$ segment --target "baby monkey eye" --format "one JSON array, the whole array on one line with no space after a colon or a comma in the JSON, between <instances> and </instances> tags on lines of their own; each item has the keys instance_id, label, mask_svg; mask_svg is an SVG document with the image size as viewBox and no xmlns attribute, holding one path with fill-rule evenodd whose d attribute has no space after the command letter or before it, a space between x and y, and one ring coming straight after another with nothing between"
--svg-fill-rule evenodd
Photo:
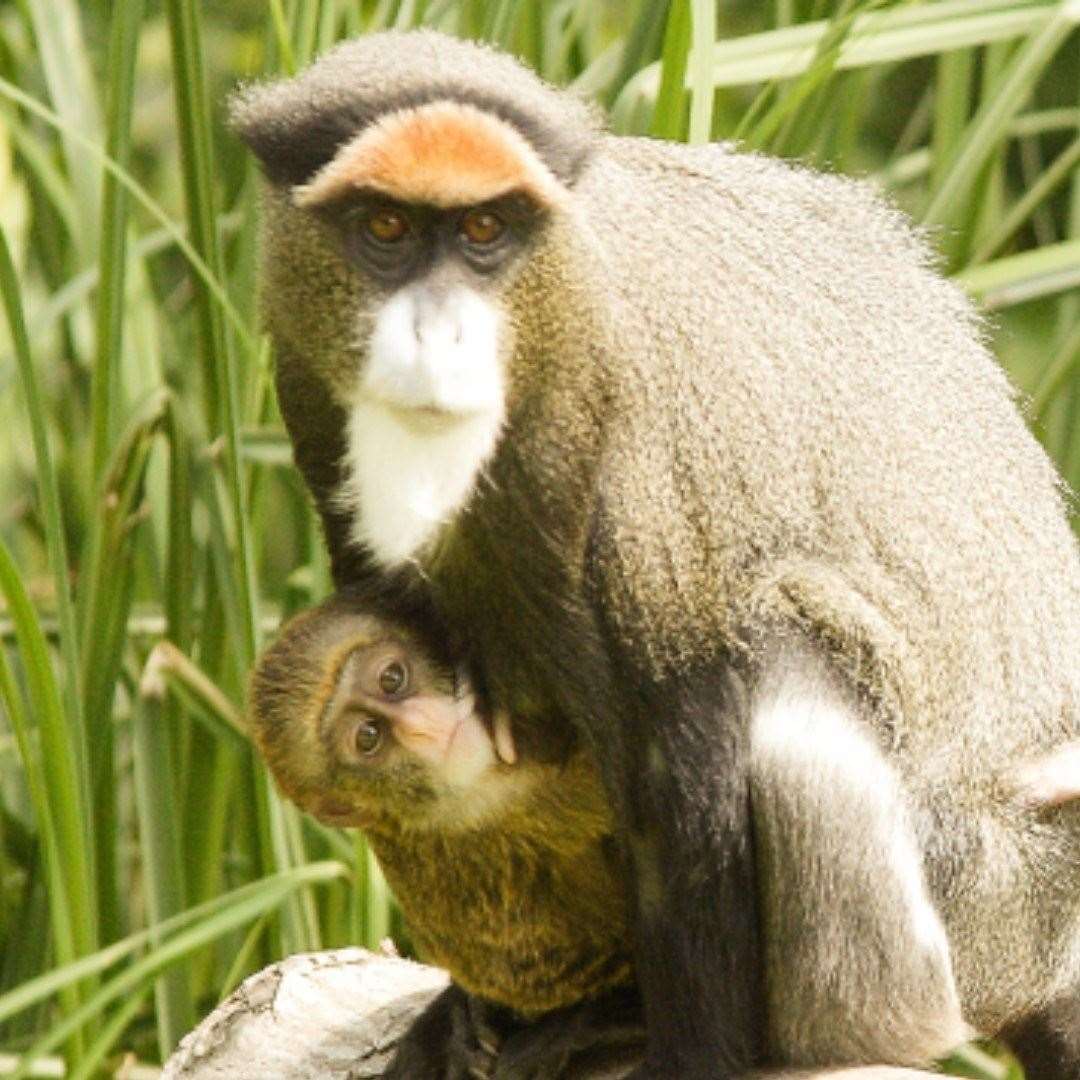
<instances>
[{"instance_id":1,"label":"baby monkey eye","mask_svg":"<svg viewBox=\"0 0 1080 1080\"><path fill-rule=\"evenodd\" d=\"M393 244L402 240L407 234L409 230L409 222L403 214L391 209L382 209L374 212L365 219L365 227L370 236L380 244Z\"/></svg>"},{"instance_id":2,"label":"baby monkey eye","mask_svg":"<svg viewBox=\"0 0 1080 1080\"><path fill-rule=\"evenodd\" d=\"M381 748L385 735L384 725L380 721L366 719L359 722L355 731L354 740L357 752L362 756L372 756Z\"/></svg>"},{"instance_id":3,"label":"baby monkey eye","mask_svg":"<svg viewBox=\"0 0 1080 1080\"><path fill-rule=\"evenodd\" d=\"M470 243L481 246L492 244L502 236L506 227L501 217L491 211L479 209L474 209L467 212L461 220L461 232Z\"/></svg>"},{"instance_id":4,"label":"baby monkey eye","mask_svg":"<svg viewBox=\"0 0 1080 1080\"><path fill-rule=\"evenodd\" d=\"M408 671L404 664L395 660L387 664L379 673L378 682L381 692L388 697L398 697L408 689Z\"/></svg>"}]
</instances>

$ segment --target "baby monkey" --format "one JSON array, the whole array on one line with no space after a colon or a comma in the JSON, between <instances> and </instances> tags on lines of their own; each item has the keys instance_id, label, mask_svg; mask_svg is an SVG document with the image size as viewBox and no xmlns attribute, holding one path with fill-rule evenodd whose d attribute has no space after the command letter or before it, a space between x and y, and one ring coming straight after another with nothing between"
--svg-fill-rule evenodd
<instances>
[{"instance_id":1,"label":"baby monkey","mask_svg":"<svg viewBox=\"0 0 1080 1080\"><path fill-rule=\"evenodd\" d=\"M324 823L362 828L406 917L416 949L425 960L446 968L462 989L530 1018L630 983L630 943L621 876L612 839L612 817L594 761L568 725L544 724L542 729L485 712L469 674L411 628L373 614L340 595L293 619L261 659L252 679L250 713L254 737L284 793Z\"/></svg>"}]
</instances>

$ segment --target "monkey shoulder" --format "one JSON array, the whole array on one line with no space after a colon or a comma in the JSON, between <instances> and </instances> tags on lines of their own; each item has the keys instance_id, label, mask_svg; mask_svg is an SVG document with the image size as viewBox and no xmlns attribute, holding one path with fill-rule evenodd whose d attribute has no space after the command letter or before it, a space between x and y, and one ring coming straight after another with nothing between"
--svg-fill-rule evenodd
<instances>
[{"instance_id":1,"label":"monkey shoulder","mask_svg":"<svg viewBox=\"0 0 1080 1080\"><path fill-rule=\"evenodd\" d=\"M924 270L933 260L928 246L906 216L888 202L869 182L742 150L729 142L692 146L636 136L607 136L598 142L579 183L587 185L591 174L599 173L599 184L616 200L609 203L615 213L625 213L625 208L616 208L620 188L634 189L640 202L643 190L652 196L639 210L664 225L671 214L712 225L720 235L736 220L766 235L767 243L786 251L807 239L828 237L832 248L851 246L863 261L905 262ZM813 260L831 262L829 249L810 252ZM628 178L620 183L614 176L621 171ZM775 227L786 222L788 229L779 230Z\"/></svg>"},{"instance_id":2,"label":"monkey shoulder","mask_svg":"<svg viewBox=\"0 0 1080 1080\"><path fill-rule=\"evenodd\" d=\"M890 626L909 630L871 654L901 670L933 711L995 718L983 728L1002 737L1010 714L1035 713L1047 727L1076 710L1080 567L1052 466L1023 423L1006 379L985 348L970 303L936 271L916 230L863 184L722 147L682 148L649 140L605 138L579 184L612 274L611 424L599 477L602 557L595 560L609 609L637 648L676 664L743 626L795 614L827 639L841 637L852 650ZM790 567L813 569L793 585Z\"/></svg>"}]
</instances>

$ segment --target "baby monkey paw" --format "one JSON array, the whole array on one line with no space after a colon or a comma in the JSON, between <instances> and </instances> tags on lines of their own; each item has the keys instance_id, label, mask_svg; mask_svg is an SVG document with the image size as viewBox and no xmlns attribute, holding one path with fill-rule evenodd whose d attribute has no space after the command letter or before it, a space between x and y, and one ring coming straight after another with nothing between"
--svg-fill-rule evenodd
<instances>
[{"instance_id":1,"label":"baby monkey paw","mask_svg":"<svg viewBox=\"0 0 1080 1080\"><path fill-rule=\"evenodd\" d=\"M414 1022L398 1044L393 1058L384 1074L384 1080L494 1080L497 1060L510 1014L467 993L456 985L451 985L430 1003Z\"/></svg>"},{"instance_id":2,"label":"baby monkey paw","mask_svg":"<svg viewBox=\"0 0 1080 1080\"><path fill-rule=\"evenodd\" d=\"M629 990L619 990L596 999L550 1013L528 1023L506 1037L492 1080L576 1080L599 1076L614 1078L628 1075L643 1055L645 1034L638 994Z\"/></svg>"}]
</instances>

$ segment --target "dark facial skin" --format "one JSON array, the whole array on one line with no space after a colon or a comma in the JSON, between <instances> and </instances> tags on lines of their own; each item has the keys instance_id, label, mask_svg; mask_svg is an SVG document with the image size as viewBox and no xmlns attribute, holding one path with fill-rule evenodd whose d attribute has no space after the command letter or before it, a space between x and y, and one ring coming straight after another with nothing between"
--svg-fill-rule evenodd
<instances>
[{"instance_id":1,"label":"dark facial skin","mask_svg":"<svg viewBox=\"0 0 1080 1080\"><path fill-rule=\"evenodd\" d=\"M320 208L319 215L339 233L344 252L352 265L388 291L415 279L451 276L482 291L487 281L500 275L526 250L533 233L543 217L541 210L526 196L517 192L477 205L447 209L401 202L374 191L364 191Z\"/></svg>"}]
</instances>

